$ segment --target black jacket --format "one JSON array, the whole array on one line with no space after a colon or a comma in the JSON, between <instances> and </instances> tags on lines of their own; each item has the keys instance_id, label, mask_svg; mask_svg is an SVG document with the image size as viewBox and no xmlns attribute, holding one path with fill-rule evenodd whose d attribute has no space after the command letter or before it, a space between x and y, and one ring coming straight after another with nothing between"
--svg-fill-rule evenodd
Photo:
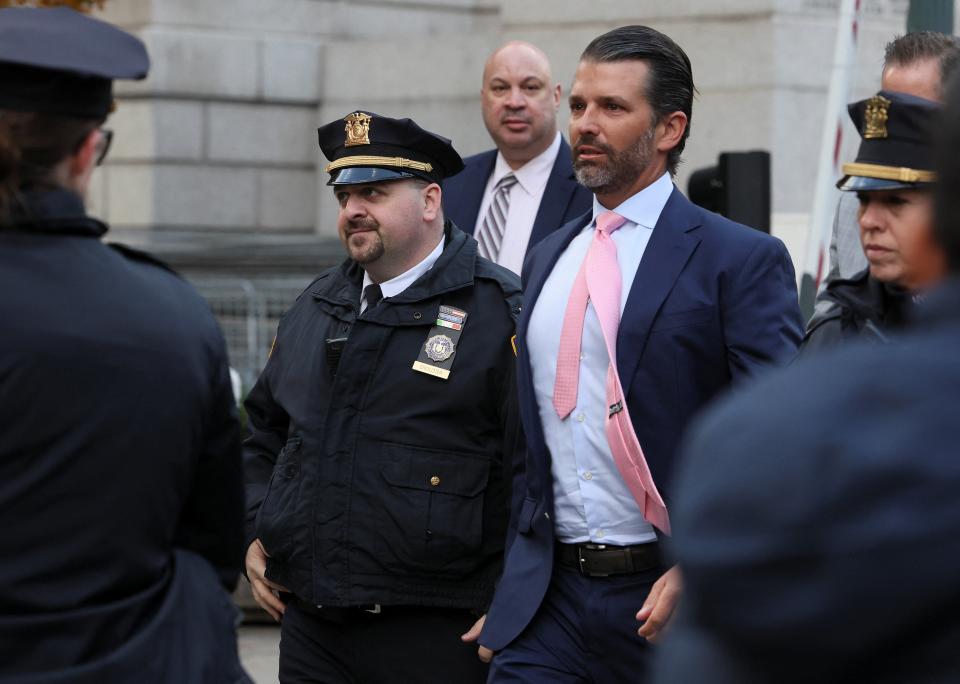
<instances>
[{"instance_id":1,"label":"black jacket","mask_svg":"<svg viewBox=\"0 0 960 684\"><path fill-rule=\"evenodd\" d=\"M269 362L246 402L251 431L245 445L248 503L248 542L259 536L268 554L267 576L310 603L337 606L381 604L485 608L500 570L509 503L508 492L518 425L514 395L514 354L511 341L521 298L516 275L477 256L477 243L448 222L443 253L433 267L406 290L357 316L363 272L352 260L322 273L282 318ZM411 368L434 329L441 305L468 312L447 381ZM334 375L324 340L348 337Z\"/></svg>"},{"instance_id":2,"label":"black jacket","mask_svg":"<svg viewBox=\"0 0 960 684\"><path fill-rule=\"evenodd\" d=\"M798 356L804 356L857 339L884 342L892 330L902 327L907 319L911 305L911 295L901 288L878 281L869 275L868 269L848 280L835 280L830 283L821 297L834 305L824 313L816 315L810 321L799 351Z\"/></svg>"},{"instance_id":3,"label":"black jacket","mask_svg":"<svg viewBox=\"0 0 960 684\"><path fill-rule=\"evenodd\" d=\"M223 340L208 306L187 283L145 255L101 243L106 226L86 216L80 198L62 189L25 193L23 211L0 229L0 476L0 527L4 535L0 558L0 681L140 682L197 681L212 675L228 682L239 677L232 621L235 613L224 590L235 582L242 558L243 510L239 435Z\"/></svg>"}]
</instances>

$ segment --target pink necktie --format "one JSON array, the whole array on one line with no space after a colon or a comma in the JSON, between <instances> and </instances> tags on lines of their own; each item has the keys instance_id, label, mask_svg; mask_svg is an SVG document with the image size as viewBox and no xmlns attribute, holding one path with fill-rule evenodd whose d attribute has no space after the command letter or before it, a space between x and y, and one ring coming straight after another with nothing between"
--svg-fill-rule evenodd
<instances>
[{"instance_id":1,"label":"pink necktie","mask_svg":"<svg viewBox=\"0 0 960 684\"><path fill-rule=\"evenodd\" d=\"M610 210L597 217L595 234L583 263L576 277L565 314L560 340L553 400L558 416L564 420L576 406L582 330L588 299L592 301L599 320L610 361L607 373L606 392L608 415L605 421L605 430L614 460L620 473L638 504L646 520L666 534L670 534L669 518L664 502L655 485L630 419L616 365L616 342L620 319L621 279L616 248L611 236L626 220Z\"/></svg>"}]
</instances>

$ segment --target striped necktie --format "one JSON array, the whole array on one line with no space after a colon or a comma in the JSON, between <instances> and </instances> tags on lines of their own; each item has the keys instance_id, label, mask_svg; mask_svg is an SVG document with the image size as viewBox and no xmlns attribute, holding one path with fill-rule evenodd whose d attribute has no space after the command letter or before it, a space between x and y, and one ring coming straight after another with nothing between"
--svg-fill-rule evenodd
<instances>
[{"instance_id":1,"label":"striped necktie","mask_svg":"<svg viewBox=\"0 0 960 684\"><path fill-rule=\"evenodd\" d=\"M503 240L510 203L510 193L512 188L517 182L516 176L512 173L508 173L499 180L495 187L491 201L477 237L480 255L494 261L498 258Z\"/></svg>"}]
</instances>

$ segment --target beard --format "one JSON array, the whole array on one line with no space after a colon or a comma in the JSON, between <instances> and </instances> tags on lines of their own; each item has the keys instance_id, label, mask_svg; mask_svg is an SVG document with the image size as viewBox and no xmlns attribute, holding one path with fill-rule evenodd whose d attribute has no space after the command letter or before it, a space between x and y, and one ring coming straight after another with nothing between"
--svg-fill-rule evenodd
<instances>
[{"instance_id":1,"label":"beard","mask_svg":"<svg viewBox=\"0 0 960 684\"><path fill-rule=\"evenodd\" d=\"M573 151L573 164L576 177L579 183L597 194L607 194L620 191L631 186L649 165L653 157L654 128L650 127L637 142L634 146L618 151L608 145L598 142L593 135L581 135ZM580 145L589 145L601 150L607 157L606 163L580 161L577 152Z\"/></svg>"},{"instance_id":2,"label":"beard","mask_svg":"<svg viewBox=\"0 0 960 684\"><path fill-rule=\"evenodd\" d=\"M348 222L348 229L359 230L364 232L347 233L344 239L344 244L351 259L361 265L367 264L377 260L383 256L385 249L379 231L379 224L372 219L364 219Z\"/></svg>"}]
</instances>

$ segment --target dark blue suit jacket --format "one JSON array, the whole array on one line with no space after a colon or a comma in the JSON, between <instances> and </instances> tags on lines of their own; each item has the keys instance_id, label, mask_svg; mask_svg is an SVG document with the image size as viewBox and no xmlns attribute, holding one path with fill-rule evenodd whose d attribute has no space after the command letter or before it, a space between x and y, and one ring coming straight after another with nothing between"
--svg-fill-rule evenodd
<instances>
[{"instance_id":1,"label":"dark blue suit jacket","mask_svg":"<svg viewBox=\"0 0 960 684\"><path fill-rule=\"evenodd\" d=\"M561 138L560 148L546 185L527 248L528 252L535 245L548 235L592 207L592 192L577 183L573 171L570 146ZM495 166L497 150L493 149L464 159L465 169L458 174L443 182L443 200L445 216L450 219L462 230L471 235L474 230L487 182Z\"/></svg>"},{"instance_id":2,"label":"dark blue suit jacket","mask_svg":"<svg viewBox=\"0 0 960 684\"><path fill-rule=\"evenodd\" d=\"M713 406L690 429L676 488L674 549L684 572L684 601L660 653L658 684L768 682L853 682L929 684L960 681L960 621L955 617L960 596L960 464L957 435L957 398L960 393L960 280L953 281L919 305L915 332L884 345L856 343L804 359Z\"/></svg>"},{"instance_id":3,"label":"dark blue suit jacket","mask_svg":"<svg viewBox=\"0 0 960 684\"><path fill-rule=\"evenodd\" d=\"M636 274L623 314L617 342L617 364L633 423L658 488L669 504L678 443L690 416L731 382L747 378L766 367L793 357L803 331L791 258L781 241L697 207L674 189L652 234ZM549 582L553 564L553 497L550 458L539 419L526 340L529 321L544 282L567 245L592 219L588 212L547 238L530 253L524 266L524 309L518 326L518 385L521 417L528 445L525 473L516 478L511 533L503 576L488 614L480 643L497 651L514 639L535 615Z\"/></svg>"}]
</instances>

